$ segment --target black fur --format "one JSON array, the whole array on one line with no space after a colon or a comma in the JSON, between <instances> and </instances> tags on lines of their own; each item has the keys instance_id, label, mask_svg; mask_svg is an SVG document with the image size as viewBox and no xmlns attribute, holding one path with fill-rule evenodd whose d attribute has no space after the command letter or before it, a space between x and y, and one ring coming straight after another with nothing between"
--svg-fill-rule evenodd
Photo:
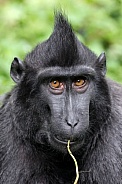
<instances>
[{"instance_id":1,"label":"black fur","mask_svg":"<svg viewBox=\"0 0 122 184\"><path fill-rule=\"evenodd\" d=\"M70 25L61 13L56 14L54 30L52 34L48 40L38 45L32 52L28 54L23 62L15 58L12 64L11 71L11 76L17 84L13 90L5 97L0 108L0 184L70 184L74 182L75 178L75 168L73 160L69 155L66 148L67 144L57 143L53 140L53 136L58 136L61 140L68 141L69 138L72 141L76 141L76 144L71 145L71 149L78 162L80 176L78 184L122 184L122 86L105 78L106 66L105 54L103 53L98 57L78 40L74 34ZM84 92L76 94L67 89L66 96L60 95L55 95L50 92L48 84L51 78L55 76L62 77L66 81L68 77L68 82L75 77L84 75L89 80L89 86ZM68 118L72 118L74 122L77 120L76 124L69 124ZM74 97L72 99L73 107L68 100L71 95ZM72 108L76 110L72 115ZM73 131L71 136L71 126Z\"/></svg>"}]
</instances>

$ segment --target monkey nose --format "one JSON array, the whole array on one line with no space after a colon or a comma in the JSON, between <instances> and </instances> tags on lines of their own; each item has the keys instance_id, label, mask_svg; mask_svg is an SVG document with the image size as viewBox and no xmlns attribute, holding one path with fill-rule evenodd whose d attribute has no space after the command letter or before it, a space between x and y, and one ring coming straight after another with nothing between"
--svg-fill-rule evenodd
<instances>
[{"instance_id":1,"label":"monkey nose","mask_svg":"<svg viewBox=\"0 0 122 184\"><path fill-rule=\"evenodd\" d=\"M78 124L79 121L77 120L67 120L66 118L66 121L67 125L71 127L71 128L75 128Z\"/></svg>"}]
</instances>

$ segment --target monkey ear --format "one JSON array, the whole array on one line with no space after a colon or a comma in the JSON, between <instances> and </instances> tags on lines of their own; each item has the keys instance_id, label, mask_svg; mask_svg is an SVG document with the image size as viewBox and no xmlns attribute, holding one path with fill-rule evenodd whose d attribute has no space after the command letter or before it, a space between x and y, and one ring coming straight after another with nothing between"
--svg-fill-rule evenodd
<instances>
[{"instance_id":1,"label":"monkey ear","mask_svg":"<svg viewBox=\"0 0 122 184\"><path fill-rule=\"evenodd\" d=\"M106 72L106 56L104 52L100 54L101 55L97 58L96 65L97 69L101 71L102 76L105 76Z\"/></svg>"},{"instance_id":2,"label":"monkey ear","mask_svg":"<svg viewBox=\"0 0 122 184\"><path fill-rule=\"evenodd\" d=\"M20 82L24 72L25 66L24 68L24 63L16 57L15 57L11 65L10 74L10 75L14 82L19 83Z\"/></svg>"}]
</instances>

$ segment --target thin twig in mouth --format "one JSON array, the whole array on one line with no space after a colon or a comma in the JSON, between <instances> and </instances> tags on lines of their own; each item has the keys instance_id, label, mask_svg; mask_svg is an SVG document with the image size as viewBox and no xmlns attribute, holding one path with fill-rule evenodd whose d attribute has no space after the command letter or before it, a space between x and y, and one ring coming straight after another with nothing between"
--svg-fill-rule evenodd
<instances>
[{"instance_id":1,"label":"thin twig in mouth","mask_svg":"<svg viewBox=\"0 0 122 184\"><path fill-rule=\"evenodd\" d=\"M72 153L70 149L70 140L68 140L67 149L75 164L76 170L76 178L74 182L74 184L77 184L78 182L79 176L78 165L77 161Z\"/></svg>"}]
</instances>

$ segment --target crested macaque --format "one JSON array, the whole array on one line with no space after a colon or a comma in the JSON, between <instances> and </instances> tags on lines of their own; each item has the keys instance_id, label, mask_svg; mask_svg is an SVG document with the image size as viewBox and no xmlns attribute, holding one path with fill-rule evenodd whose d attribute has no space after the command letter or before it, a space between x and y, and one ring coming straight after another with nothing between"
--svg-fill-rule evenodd
<instances>
[{"instance_id":1,"label":"crested macaque","mask_svg":"<svg viewBox=\"0 0 122 184\"><path fill-rule=\"evenodd\" d=\"M44 42L39 44L29 53L25 57L24 62L15 57L11 65L10 75L16 84L14 88L6 95L0 108L0 184L73 184L76 176L74 163L67 150L67 143L70 139L70 148L77 161L79 170L79 177L78 184L122 184L122 86L106 78L106 57L104 52L97 56L92 51L79 41L66 17L61 13L55 14L55 22L54 29L50 37Z\"/></svg>"}]
</instances>

